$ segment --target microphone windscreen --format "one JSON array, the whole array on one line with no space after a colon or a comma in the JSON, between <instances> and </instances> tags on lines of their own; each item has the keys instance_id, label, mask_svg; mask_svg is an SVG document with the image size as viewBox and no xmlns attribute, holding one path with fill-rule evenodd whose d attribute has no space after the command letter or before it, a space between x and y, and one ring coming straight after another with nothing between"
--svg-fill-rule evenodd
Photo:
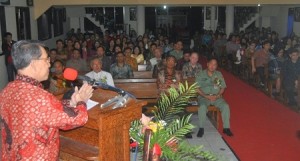
<instances>
[{"instance_id":1,"label":"microphone windscreen","mask_svg":"<svg viewBox=\"0 0 300 161\"><path fill-rule=\"evenodd\" d=\"M72 81L76 80L76 79L78 75L78 74L77 70L70 68L66 68L64 71L63 75L66 80L68 80Z\"/></svg>"}]
</instances>

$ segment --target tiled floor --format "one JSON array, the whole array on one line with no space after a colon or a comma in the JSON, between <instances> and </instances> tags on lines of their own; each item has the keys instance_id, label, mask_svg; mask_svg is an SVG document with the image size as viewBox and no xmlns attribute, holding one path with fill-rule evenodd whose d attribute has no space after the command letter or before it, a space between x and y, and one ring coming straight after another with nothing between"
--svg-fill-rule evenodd
<instances>
[{"instance_id":1,"label":"tiled floor","mask_svg":"<svg viewBox=\"0 0 300 161\"><path fill-rule=\"evenodd\" d=\"M238 160L230 149L227 145L223 140L222 137L216 129L208 119L207 120L204 128L205 132L203 138L199 138L196 136L198 131L198 127L197 127L193 130L193 138L191 139L187 139L188 142L193 145L203 145L205 150L211 151L217 155L220 161L238 161ZM196 126L197 126L198 123L198 118L196 114L194 114L191 119L192 123ZM134 161L133 157L131 157L131 161Z\"/></svg>"},{"instance_id":2,"label":"tiled floor","mask_svg":"<svg viewBox=\"0 0 300 161\"><path fill-rule=\"evenodd\" d=\"M222 137L217 130L207 118L206 123L204 129L204 135L201 139L196 136L198 131L198 127L193 130L193 139L187 139L190 144L197 145L203 145L206 150L214 152L218 157L221 161L238 161L238 160L235 156L231 150L227 145L222 138ZM198 123L198 116L195 114L194 114L191 119L192 122L196 127Z\"/></svg>"}]
</instances>

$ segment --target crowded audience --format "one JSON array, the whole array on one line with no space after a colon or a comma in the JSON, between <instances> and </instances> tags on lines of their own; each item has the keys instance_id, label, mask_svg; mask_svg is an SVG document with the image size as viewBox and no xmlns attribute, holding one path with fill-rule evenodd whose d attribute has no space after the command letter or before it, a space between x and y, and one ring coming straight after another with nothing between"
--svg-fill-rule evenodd
<instances>
[{"instance_id":1,"label":"crowded audience","mask_svg":"<svg viewBox=\"0 0 300 161\"><path fill-rule=\"evenodd\" d=\"M300 74L299 59L299 48L300 50L299 38L293 34L280 38L277 32L271 30L271 28L265 28L259 29L254 27L250 30L238 32L227 35L220 30L196 32L190 35L191 44L183 44L189 41L181 41L180 36L157 34L156 36L154 32L148 32L143 35L132 37L124 32L117 34L112 30L107 30L103 32L87 33L68 33L65 40L59 39L56 42L56 48L50 49L48 52L51 69L49 80L50 84L49 89L52 93L61 93L65 87L65 82L62 73L65 68L73 68L93 79L114 86L114 79L124 79L135 78L133 73L147 70L153 72L152 77L157 80L157 86L161 91L165 91L169 87L176 86L185 79L195 78L207 64L200 64L201 60L208 58L215 58L220 67L233 72L237 75L249 82L257 82L256 86L264 91L271 91L271 97L285 97L289 106L296 107L300 104L295 98L299 87L298 79ZM6 63L10 82L13 79L14 69L10 63L10 47L14 42L11 38L11 33L5 33L5 40L2 45L3 52L6 56ZM147 68L139 68L145 66Z\"/></svg>"}]
</instances>

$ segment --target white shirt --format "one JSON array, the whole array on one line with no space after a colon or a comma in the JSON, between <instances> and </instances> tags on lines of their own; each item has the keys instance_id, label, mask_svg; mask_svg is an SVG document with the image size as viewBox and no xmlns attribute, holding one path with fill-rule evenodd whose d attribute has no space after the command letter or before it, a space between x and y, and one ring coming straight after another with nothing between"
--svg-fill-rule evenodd
<instances>
[{"instance_id":1,"label":"white shirt","mask_svg":"<svg viewBox=\"0 0 300 161\"><path fill-rule=\"evenodd\" d=\"M109 85L114 87L114 84L113 79L110 73L103 71L99 71L101 72L97 73L93 71L90 72L85 75L88 76L88 77L97 81L99 81L103 83L105 83Z\"/></svg>"},{"instance_id":2,"label":"white shirt","mask_svg":"<svg viewBox=\"0 0 300 161\"><path fill-rule=\"evenodd\" d=\"M152 68L153 71L154 67L161 59L158 60L155 56L154 58L151 58L150 61Z\"/></svg>"},{"instance_id":3,"label":"white shirt","mask_svg":"<svg viewBox=\"0 0 300 161\"><path fill-rule=\"evenodd\" d=\"M242 63L241 62L242 54L243 56L244 52L243 50L239 49L236 54L236 56L237 60L233 63L238 64Z\"/></svg>"}]
</instances>

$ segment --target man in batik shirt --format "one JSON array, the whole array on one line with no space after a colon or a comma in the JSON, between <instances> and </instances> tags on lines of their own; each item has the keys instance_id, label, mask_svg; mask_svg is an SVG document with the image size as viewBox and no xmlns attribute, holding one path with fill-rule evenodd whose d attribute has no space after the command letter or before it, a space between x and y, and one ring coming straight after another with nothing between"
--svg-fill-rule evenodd
<instances>
[{"instance_id":1,"label":"man in batik shirt","mask_svg":"<svg viewBox=\"0 0 300 161\"><path fill-rule=\"evenodd\" d=\"M2 161L14 161L19 160L38 161L42 160L53 161L57 161L59 152L59 129L68 130L85 124L88 119L86 107L86 102L92 95L93 90L91 86L84 84L79 91L77 86L71 100L60 101L53 95L43 89L40 82L47 79L49 73L50 61L45 50L40 43L22 40L13 45L12 52L13 62L18 72L16 80L8 84L0 94L0 109L1 121L2 143Z\"/></svg>"},{"instance_id":2,"label":"man in batik shirt","mask_svg":"<svg viewBox=\"0 0 300 161\"><path fill-rule=\"evenodd\" d=\"M125 63L129 65L133 71L138 71L138 66L137 61L136 59L131 57L132 51L133 50L129 47L127 47L124 49L125 59Z\"/></svg>"},{"instance_id":3,"label":"man in batik shirt","mask_svg":"<svg viewBox=\"0 0 300 161\"><path fill-rule=\"evenodd\" d=\"M191 77L196 77L197 74L202 71L202 67L200 63L198 63L199 56L197 52L192 52L190 58L190 62L187 63L183 66L182 73L184 79Z\"/></svg>"},{"instance_id":4,"label":"man in batik shirt","mask_svg":"<svg viewBox=\"0 0 300 161\"><path fill-rule=\"evenodd\" d=\"M114 79L126 79L133 78L133 73L132 69L129 65L125 63L125 57L123 53L122 52L118 52L116 56L116 58L117 62L112 65L110 71L111 74Z\"/></svg>"}]
</instances>

